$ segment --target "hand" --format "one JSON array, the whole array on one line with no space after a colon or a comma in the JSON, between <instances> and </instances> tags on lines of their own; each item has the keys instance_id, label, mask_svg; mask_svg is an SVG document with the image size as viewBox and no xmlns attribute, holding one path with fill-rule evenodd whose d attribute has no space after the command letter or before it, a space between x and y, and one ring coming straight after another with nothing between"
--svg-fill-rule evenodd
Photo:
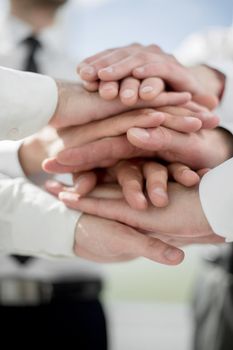
<instances>
[{"instance_id":1,"label":"hand","mask_svg":"<svg viewBox=\"0 0 233 350\"><path fill-rule=\"evenodd\" d=\"M87 59L78 66L78 71L82 79L90 83L86 84L87 89L95 84L95 88L99 88L97 83L98 79L104 82L111 82L107 85L118 91L119 87L118 81L126 77L131 76L141 81L153 77L160 78L176 91L187 91L191 93L196 101L203 104L212 109L216 106L224 88L225 80L222 74L206 66L200 66L193 68L187 68L183 66L171 55L164 53L157 45L144 46L136 44L121 48L105 51ZM150 87L152 92L155 88L156 84L149 80L146 86ZM103 82L99 90L103 89L104 84Z\"/></svg>"},{"instance_id":2,"label":"hand","mask_svg":"<svg viewBox=\"0 0 233 350\"><path fill-rule=\"evenodd\" d=\"M199 183L200 178L198 174L182 164L178 163L174 163L166 166L152 160L145 161L138 159L137 160L127 161L121 161L114 166L107 169L99 170L78 174L73 175L74 186L67 186L55 180L50 180L46 182L45 187L49 192L55 195L59 195L60 192L69 192L74 193L80 197L86 197L96 186L100 184L117 182L121 186L123 195L129 206L137 210L146 210L148 206L148 198L155 207L164 207L168 205L169 201L167 190L168 177L185 186L190 187ZM144 194L144 186L146 190L146 194Z\"/></svg>"},{"instance_id":3,"label":"hand","mask_svg":"<svg viewBox=\"0 0 233 350\"><path fill-rule=\"evenodd\" d=\"M182 133L161 126L155 129L143 130L139 128L128 129L127 136L123 135L114 138L108 137L91 143L79 148L69 149L63 151L59 153L56 159L47 160L44 164L44 169L49 172L69 172L73 173L85 171L100 167L112 166L122 159L129 159L137 157L158 157L170 162L177 162L182 163L196 170L214 167L232 156L232 136L222 129L210 130L202 130L198 132L186 134ZM173 121L177 120L177 114L183 115L187 115L187 109L169 107L160 110L176 117Z\"/></svg>"},{"instance_id":4,"label":"hand","mask_svg":"<svg viewBox=\"0 0 233 350\"><path fill-rule=\"evenodd\" d=\"M134 229L112 221L87 215L82 215L77 225L74 249L76 255L85 259L105 263L131 260L140 257L144 257L153 261L156 262L169 265L176 265L182 262L184 255L183 251L167 244L162 241L139 232Z\"/></svg>"},{"instance_id":5,"label":"hand","mask_svg":"<svg viewBox=\"0 0 233 350\"><path fill-rule=\"evenodd\" d=\"M55 155L66 148L71 149L75 149L75 147L80 147L106 137L114 137L122 134L126 134L127 130L133 127L139 127L150 128L158 126L161 124L169 128L174 128L181 131L186 132L196 131L201 127L202 123L198 118L200 114L196 112L188 113L194 116L180 117L172 116L167 113L157 112L152 109L137 110L128 112L106 119L92 122L83 126L61 129L57 131L51 127L46 127L40 132L24 140L24 141L19 151L19 158L23 169L26 175L29 176L42 170L41 163L47 158Z\"/></svg>"},{"instance_id":6,"label":"hand","mask_svg":"<svg viewBox=\"0 0 233 350\"><path fill-rule=\"evenodd\" d=\"M119 188L113 187L104 187L96 189L89 198L77 198L76 194L64 193L60 193L59 198L68 206L82 211L86 213L117 221L135 228L144 232L154 233L160 237L167 236L176 240L188 239L188 243L191 240L202 240L207 237L217 239L208 222L202 209L200 201L198 187L192 188L186 188L178 184L170 183L168 186L168 192L170 200L170 204L165 208L156 208L150 204L147 210L142 212L138 216L138 212L130 207L125 201ZM218 242L225 241L220 236Z\"/></svg>"},{"instance_id":7,"label":"hand","mask_svg":"<svg viewBox=\"0 0 233 350\"><path fill-rule=\"evenodd\" d=\"M119 98L112 101L106 101L101 98L98 93L90 93L80 86L79 84L66 82L57 81L58 91L58 102L56 110L53 117L51 118L50 125L57 129L77 125L87 124L92 121L102 119L130 110L130 108L122 104ZM153 100L146 102L141 101L136 104L135 108L147 108L149 107L154 108L169 105L179 105L188 102L191 98L190 93L163 92Z\"/></svg>"},{"instance_id":8,"label":"hand","mask_svg":"<svg viewBox=\"0 0 233 350\"><path fill-rule=\"evenodd\" d=\"M142 110L137 110L106 119L94 122L81 126L62 129L58 131L51 127L47 127L38 133L25 139L20 148L19 153L19 159L22 167L26 175L28 176L41 171L42 169L42 163L46 158L54 156L59 152L67 148L79 147L98 140L104 137L112 137L120 135L127 132L128 129L135 126L140 127L151 127L160 125L165 120L165 116L161 113L156 112L152 109L146 109ZM200 121L193 117L193 123L184 119L180 121L179 125L183 128L196 128L200 126Z\"/></svg>"}]
</instances>

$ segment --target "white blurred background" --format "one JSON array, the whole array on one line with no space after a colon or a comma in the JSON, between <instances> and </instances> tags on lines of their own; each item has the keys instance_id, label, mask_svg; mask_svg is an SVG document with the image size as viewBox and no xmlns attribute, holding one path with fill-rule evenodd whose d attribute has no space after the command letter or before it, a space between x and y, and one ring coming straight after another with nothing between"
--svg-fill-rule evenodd
<instances>
[{"instance_id":1,"label":"white blurred background","mask_svg":"<svg viewBox=\"0 0 233 350\"><path fill-rule=\"evenodd\" d=\"M126 350L130 349L139 350L169 350L174 346L180 350L190 350L192 328L189 306L196 276L201 265L201 256L206 255L207 247L195 247L186 249L186 260L180 267L168 267L157 265L143 259L131 263L106 266L106 290L104 296L111 326L112 350ZM133 42L150 43L157 43L167 50L174 50L186 36L195 31L200 31L208 27L225 26L231 25L233 4L231 0L157 0L72 0L67 7L64 16L64 30L67 37L66 48L77 60L103 49ZM0 0L0 12L2 15L7 7L7 1Z\"/></svg>"}]
</instances>

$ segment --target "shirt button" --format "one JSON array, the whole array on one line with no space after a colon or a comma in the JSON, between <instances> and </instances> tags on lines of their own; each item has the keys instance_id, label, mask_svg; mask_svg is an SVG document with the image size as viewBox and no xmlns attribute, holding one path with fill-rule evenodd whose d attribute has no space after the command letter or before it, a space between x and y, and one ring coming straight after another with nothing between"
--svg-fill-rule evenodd
<instances>
[{"instance_id":1,"label":"shirt button","mask_svg":"<svg viewBox=\"0 0 233 350\"><path fill-rule=\"evenodd\" d=\"M20 133L18 128L13 128L9 130L8 134L8 138L12 140L15 140L19 138L19 135Z\"/></svg>"}]
</instances>

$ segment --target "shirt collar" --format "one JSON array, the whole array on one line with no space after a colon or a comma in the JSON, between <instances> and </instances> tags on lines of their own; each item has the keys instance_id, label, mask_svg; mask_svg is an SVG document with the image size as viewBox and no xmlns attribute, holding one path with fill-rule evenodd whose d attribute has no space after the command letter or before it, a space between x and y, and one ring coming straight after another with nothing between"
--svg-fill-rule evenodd
<instances>
[{"instance_id":1,"label":"shirt collar","mask_svg":"<svg viewBox=\"0 0 233 350\"><path fill-rule=\"evenodd\" d=\"M15 17L8 13L2 20L0 26L0 50L5 52L17 46L27 37L32 35L32 27L23 21ZM44 48L51 48L57 51L61 50L65 42L64 35L63 21L60 12L56 17L55 21L53 25L41 31L37 36Z\"/></svg>"}]
</instances>

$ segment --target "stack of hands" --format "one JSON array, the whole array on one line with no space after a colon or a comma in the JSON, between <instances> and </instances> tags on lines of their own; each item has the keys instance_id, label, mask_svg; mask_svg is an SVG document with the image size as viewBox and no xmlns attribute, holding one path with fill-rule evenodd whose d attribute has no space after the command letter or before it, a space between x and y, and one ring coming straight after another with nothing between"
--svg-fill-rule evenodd
<instances>
[{"instance_id":1,"label":"stack of hands","mask_svg":"<svg viewBox=\"0 0 233 350\"><path fill-rule=\"evenodd\" d=\"M127 47L109 50L86 59L78 66L78 72L83 82L83 86L63 82L59 82L60 103L49 127L38 134L26 139L20 150L20 159L26 174L30 175L41 169L41 163L45 172L52 173L73 173L73 186L69 187L56 181L49 181L45 184L46 190L55 195L69 207L85 213L78 222L75 247L75 251L79 256L96 261L106 262L127 260L142 256L164 264L175 265L183 260L184 254L180 247L194 243L217 243L225 240L213 232L204 214L199 197L199 183L202 176L211 169L233 156L232 136L226 131L218 127L219 119L212 111L218 104L223 91L224 77L207 66L188 68L183 66L172 56L165 53L158 47L154 45L146 47L136 44Z\"/></svg>"}]
</instances>

